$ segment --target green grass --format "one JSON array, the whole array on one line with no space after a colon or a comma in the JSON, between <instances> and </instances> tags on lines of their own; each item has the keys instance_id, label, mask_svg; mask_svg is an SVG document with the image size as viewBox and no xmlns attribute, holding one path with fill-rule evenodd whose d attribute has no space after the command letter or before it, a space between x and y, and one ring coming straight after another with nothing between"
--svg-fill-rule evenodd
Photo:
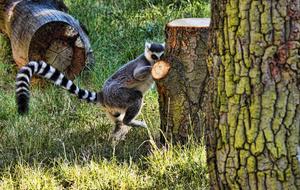
<instances>
[{"instance_id":1,"label":"green grass","mask_svg":"<svg viewBox=\"0 0 300 190\"><path fill-rule=\"evenodd\" d=\"M45 164L35 162L30 165L21 161L16 165L7 167L3 172L0 178L0 189L64 189L155 189L207 189L207 173L205 164L205 151L202 146L194 145L188 148L178 147L171 147L168 151L160 150L153 151L152 154L142 160L136 161L135 162L130 159L121 163L113 158L109 160L105 159L99 160L95 159L84 164L76 162L70 162L63 160L53 161L52 168Z\"/></svg>"},{"instance_id":2,"label":"green grass","mask_svg":"<svg viewBox=\"0 0 300 190\"><path fill-rule=\"evenodd\" d=\"M190 143L184 147L171 146L168 150L157 148L156 144L159 138L159 115L156 90L152 90L145 96L145 104L140 117L148 123L149 129L131 129L125 140L114 146L109 139L113 127L101 109L95 105L79 101L68 93L47 83L34 86L31 91L30 114L21 118L16 112L15 97L14 93L16 69L12 61L8 41L0 35L0 173L0 189L206 189L208 184L204 147L200 144ZM96 63L90 72L84 72L75 82L82 87L93 90L99 90L106 78L123 64L142 53L145 40L156 41L160 42L164 41L164 25L173 19L185 17L207 17L209 13L208 1L190 0L181 1L159 0L144 0L138 1L130 0L112 1L81 0L71 1L65 1L70 9L70 13L87 26L95 57Z\"/></svg>"}]
</instances>

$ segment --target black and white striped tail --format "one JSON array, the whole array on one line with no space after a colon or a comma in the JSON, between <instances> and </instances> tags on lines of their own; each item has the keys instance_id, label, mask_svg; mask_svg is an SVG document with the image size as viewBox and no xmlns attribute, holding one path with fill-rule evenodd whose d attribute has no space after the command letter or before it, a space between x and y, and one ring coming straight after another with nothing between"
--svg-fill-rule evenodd
<instances>
[{"instance_id":1,"label":"black and white striped tail","mask_svg":"<svg viewBox=\"0 0 300 190\"><path fill-rule=\"evenodd\" d=\"M35 61L31 61L25 66L21 68L17 75L16 80L16 98L18 109L18 113L23 114L27 113L29 109L29 104L30 92L29 88L30 84L30 80L33 75L40 76L47 79L51 81L55 84L62 87L78 97L79 99L83 99L94 103L97 99L97 93L81 89L76 86L72 81L67 79L64 74L48 64L42 61L37 62Z\"/></svg>"}]
</instances>

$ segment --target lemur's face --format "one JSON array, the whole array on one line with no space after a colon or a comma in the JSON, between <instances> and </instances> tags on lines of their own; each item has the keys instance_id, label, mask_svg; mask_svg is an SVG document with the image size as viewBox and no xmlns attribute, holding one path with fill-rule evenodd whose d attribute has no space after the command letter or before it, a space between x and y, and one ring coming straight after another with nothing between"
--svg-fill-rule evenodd
<instances>
[{"instance_id":1,"label":"lemur's face","mask_svg":"<svg viewBox=\"0 0 300 190\"><path fill-rule=\"evenodd\" d=\"M164 53L165 46L164 44L154 43L150 43L146 42L145 45L145 56L150 63L153 64L162 58Z\"/></svg>"}]
</instances>

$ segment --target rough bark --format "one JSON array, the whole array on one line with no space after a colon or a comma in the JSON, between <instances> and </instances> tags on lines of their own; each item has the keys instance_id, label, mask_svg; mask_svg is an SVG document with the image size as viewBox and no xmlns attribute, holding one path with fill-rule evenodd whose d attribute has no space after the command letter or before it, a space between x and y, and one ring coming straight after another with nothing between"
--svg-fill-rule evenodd
<instances>
[{"instance_id":1,"label":"rough bark","mask_svg":"<svg viewBox=\"0 0 300 190\"><path fill-rule=\"evenodd\" d=\"M166 49L164 61L170 64L171 67L166 77L161 80L157 80L156 82L159 95L159 100L161 123L161 128L164 134L161 139L162 143L165 143L165 137L169 141L177 143L183 143L187 142L189 136L197 137L201 136L201 128L200 111L203 89L207 74L207 69L205 60L206 54L206 45L208 34L209 19L180 19L169 23L166 27Z\"/></svg>"},{"instance_id":2,"label":"rough bark","mask_svg":"<svg viewBox=\"0 0 300 190\"><path fill-rule=\"evenodd\" d=\"M22 66L32 60L43 60L64 72L71 80L82 71L86 64L86 60L89 61L92 56L91 46L87 36L80 26L79 22L71 16L63 11L66 11L66 7L62 1L54 0L34 0L30 1L24 0L0 0L0 31L8 36L11 42L13 57L18 66Z\"/></svg>"},{"instance_id":3,"label":"rough bark","mask_svg":"<svg viewBox=\"0 0 300 190\"><path fill-rule=\"evenodd\" d=\"M300 8L299 0L289 1L274 1L270 0L264 1L247 0L243 1L229 1L213 0L212 5L212 16L209 46L208 70L210 74L209 89L209 98L207 110L207 159L212 189L300 189L300 106L300 59L299 55L300 45Z\"/></svg>"}]
</instances>

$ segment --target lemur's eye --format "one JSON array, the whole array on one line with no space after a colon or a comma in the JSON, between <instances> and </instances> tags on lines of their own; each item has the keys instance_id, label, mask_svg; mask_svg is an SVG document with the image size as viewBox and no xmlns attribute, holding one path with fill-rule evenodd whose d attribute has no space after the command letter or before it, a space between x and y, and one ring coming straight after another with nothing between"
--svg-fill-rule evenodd
<instances>
[{"instance_id":1,"label":"lemur's eye","mask_svg":"<svg viewBox=\"0 0 300 190\"><path fill-rule=\"evenodd\" d=\"M154 54L152 54L151 57L153 60L157 60L159 58Z\"/></svg>"},{"instance_id":2,"label":"lemur's eye","mask_svg":"<svg viewBox=\"0 0 300 190\"><path fill-rule=\"evenodd\" d=\"M162 58L164 57L164 53L159 57Z\"/></svg>"}]
</instances>

